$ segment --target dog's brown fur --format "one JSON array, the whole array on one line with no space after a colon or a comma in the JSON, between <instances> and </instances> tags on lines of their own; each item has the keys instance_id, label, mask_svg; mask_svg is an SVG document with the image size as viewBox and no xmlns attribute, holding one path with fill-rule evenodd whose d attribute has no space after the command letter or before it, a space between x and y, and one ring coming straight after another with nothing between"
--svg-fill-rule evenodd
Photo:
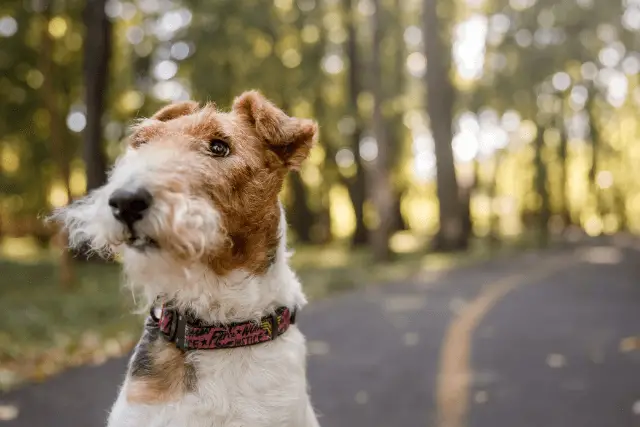
<instances>
[{"instance_id":1,"label":"dog's brown fur","mask_svg":"<svg viewBox=\"0 0 640 427\"><path fill-rule=\"evenodd\" d=\"M160 338L160 332L155 322L149 320L146 325L144 334L136 348L136 352L130 363L129 373L131 378L127 388L127 400L131 403L158 404L177 400L185 393L194 389L196 384L195 369L185 353L177 349L175 345Z\"/></svg>"},{"instance_id":2,"label":"dog's brown fur","mask_svg":"<svg viewBox=\"0 0 640 427\"><path fill-rule=\"evenodd\" d=\"M262 274L270 264L278 244L279 207L277 197L288 169L297 169L307 156L316 139L317 125L314 121L289 117L257 92L249 91L236 98L230 113L220 112L211 103L202 107L191 101L172 104L163 108L153 116L136 127L131 139L131 146L135 148L143 144L181 144L184 150L194 150L209 156L209 141L220 138L230 146L231 154L224 158L213 158L202 171L196 167L189 179L193 191L211 198L222 217L221 224L228 234L228 244L214 253L206 254L206 263L217 275L224 275L233 270L242 269L253 274Z\"/></svg>"}]
</instances>

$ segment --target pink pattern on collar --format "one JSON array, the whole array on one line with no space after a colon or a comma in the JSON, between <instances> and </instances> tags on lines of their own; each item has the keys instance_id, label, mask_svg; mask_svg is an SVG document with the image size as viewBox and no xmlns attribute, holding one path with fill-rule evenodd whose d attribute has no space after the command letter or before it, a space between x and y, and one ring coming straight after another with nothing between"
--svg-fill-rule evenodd
<instances>
[{"instance_id":1,"label":"pink pattern on collar","mask_svg":"<svg viewBox=\"0 0 640 427\"><path fill-rule=\"evenodd\" d=\"M216 349L242 347L266 342L276 338L288 330L295 321L295 314L288 307L281 307L271 316L265 316L259 322L251 321L235 323L228 325L209 325L205 326L197 325L186 322L182 323L178 322L176 310L163 306L161 315L158 321L159 328L170 340L174 341L180 327L184 327L184 342L180 347L185 350L194 349ZM174 331L173 323L177 323ZM278 331L273 331L274 325Z\"/></svg>"}]
</instances>

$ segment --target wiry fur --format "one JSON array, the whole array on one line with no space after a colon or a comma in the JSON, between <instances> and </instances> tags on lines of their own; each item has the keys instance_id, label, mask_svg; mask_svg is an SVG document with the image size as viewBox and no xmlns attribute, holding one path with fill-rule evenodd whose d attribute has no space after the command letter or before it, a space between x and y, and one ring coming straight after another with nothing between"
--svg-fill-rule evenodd
<instances>
[{"instance_id":1,"label":"wiry fur","mask_svg":"<svg viewBox=\"0 0 640 427\"><path fill-rule=\"evenodd\" d=\"M299 167L315 140L316 126L312 121L290 118L255 91L239 96L231 113L218 112L212 104L201 108L194 102L171 104L135 126L129 149L117 162L106 185L53 216L68 228L71 246L88 246L100 255L121 255L129 284L144 295L148 303L160 295L175 301L179 309L190 311L205 322L257 321L280 306L299 308L307 304L299 282L289 265L286 250L286 221L277 197L287 171ZM318 426L307 393L304 338L295 325L276 340L254 346L231 349L181 352L163 339L151 325L139 343L130 364L129 372L109 418L109 427L299 427ZM117 188L144 188L152 194L154 202L131 231L115 219L108 204L109 197ZM225 158L213 158L208 150L211 139L224 139L231 147L231 155ZM131 246L134 237L156 242L158 247Z\"/></svg>"},{"instance_id":2,"label":"wiry fur","mask_svg":"<svg viewBox=\"0 0 640 427\"><path fill-rule=\"evenodd\" d=\"M54 217L62 220L69 233L69 238L71 246L80 246L87 243L93 251L104 256L125 251L126 228L114 218L108 205L108 198L117 188L141 186L147 188L154 196L153 207L139 226L141 234L157 236L163 240L163 247L171 246L171 253L185 259L197 259L220 243L220 226L219 215L211 203L196 195L190 193L189 183L184 181L185 175L197 166L197 155L189 153L181 153L177 158L175 150L147 145L136 148L128 148L125 154L117 160L106 185L95 190L86 197L55 213Z\"/></svg>"}]
</instances>

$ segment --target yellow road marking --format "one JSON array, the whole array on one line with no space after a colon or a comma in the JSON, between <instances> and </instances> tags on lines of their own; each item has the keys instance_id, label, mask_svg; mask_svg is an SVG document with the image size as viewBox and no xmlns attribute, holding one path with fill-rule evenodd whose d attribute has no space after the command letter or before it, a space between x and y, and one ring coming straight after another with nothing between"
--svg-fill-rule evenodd
<instances>
[{"instance_id":1,"label":"yellow road marking","mask_svg":"<svg viewBox=\"0 0 640 427\"><path fill-rule=\"evenodd\" d=\"M474 331L482 319L497 302L518 286L542 279L571 264L574 260L573 255L564 255L538 265L526 271L511 275L503 278L486 286L479 296L469 304L463 310L453 321L447 330L441 351L436 393L437 413L437 427L462 427L466 425L467 412L469 401L469 389L472 372L470 364L471 340Z\"/></svg>"}]
</instances>

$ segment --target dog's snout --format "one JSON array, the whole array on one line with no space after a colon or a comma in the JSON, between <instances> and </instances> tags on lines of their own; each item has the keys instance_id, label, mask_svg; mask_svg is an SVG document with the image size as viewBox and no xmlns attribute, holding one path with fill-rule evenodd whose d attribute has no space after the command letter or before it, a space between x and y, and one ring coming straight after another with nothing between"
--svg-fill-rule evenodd
<instances>
[{"instance_id":1,"label":"dog's snout","mask_svg":"<svg viewBox=\"0 0 640 427\"><path fill-rule=\"evenodd\" d=\"M109 198L108 202L112 210L114 217L120 221L130 224L142 219L144 212L151 206L152 200L151 194L145 188L139 188L134 190L128 189L120 189L113 192Z\"/></svg>"}]
</instances>

